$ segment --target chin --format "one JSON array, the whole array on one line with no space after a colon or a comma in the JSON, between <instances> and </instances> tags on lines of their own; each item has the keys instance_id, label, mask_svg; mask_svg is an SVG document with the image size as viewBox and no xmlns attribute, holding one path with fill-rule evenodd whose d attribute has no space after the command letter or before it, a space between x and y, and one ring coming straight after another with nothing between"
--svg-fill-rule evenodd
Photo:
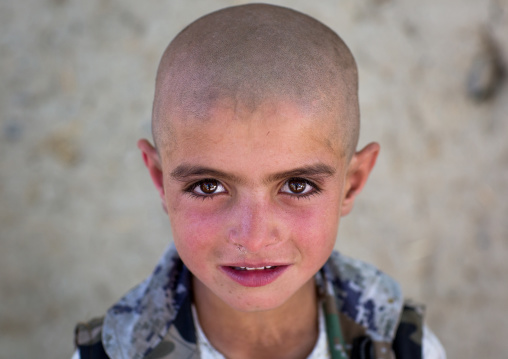
<instances>
[{"instance_id":1,"label":"chin","mask_svg":"<svg viewBox=\"0 0 508 359\"><path fill-rule=\"evenodd\" d=\"M236 310L241 312L250 313L260 312L274 310L281 306L289 300L289 296L284 296L279 293L274 294L266 294L262 295L256 294L244 294L237 296L231 296L227 298L222 299L227 305Z\"/></svg>"}]
</instances>

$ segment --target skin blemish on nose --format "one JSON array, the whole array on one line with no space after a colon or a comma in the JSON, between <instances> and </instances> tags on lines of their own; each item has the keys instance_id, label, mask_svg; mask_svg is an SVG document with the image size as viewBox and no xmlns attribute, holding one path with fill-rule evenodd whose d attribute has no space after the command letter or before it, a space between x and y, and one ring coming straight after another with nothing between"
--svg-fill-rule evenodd
<instances>
[{"instance_id":1,"label":"skin blemish on nose","mask_svg":"<svg viewBox=\"0 0 508 359\"><path fill-rule=\"evenodd\" d=\"M238 251L243 254L247 253L246 252L246 249L241 245L238 244L237 247Z\"/></svg>"}]
</instances>

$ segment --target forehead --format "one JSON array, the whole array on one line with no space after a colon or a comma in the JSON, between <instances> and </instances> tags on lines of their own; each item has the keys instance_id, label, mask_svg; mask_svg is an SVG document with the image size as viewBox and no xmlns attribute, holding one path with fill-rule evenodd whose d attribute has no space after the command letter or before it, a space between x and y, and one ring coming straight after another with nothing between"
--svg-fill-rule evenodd
<instances>
[{"instance_id":1,"label":"forehead","mask_svg":"<svg viewBox=\"0 0 508 359\"><path fill-rule=\"evenodd\" d=\"M328 161L330 165L339 165L344 157L336 122L333 118L299 106L289 102L280 102L266 103L254 109L225 101L211 108L206 119L189 116L174 116L171 122L171 140L166 142L166 147L160 151L164 166L173 168L183 163L205 165L214 164L224 170L236 167L243 167L249 161L270 170L288 169L301 165L307 165L316 162Z\"/></svg>"}]
</instances>

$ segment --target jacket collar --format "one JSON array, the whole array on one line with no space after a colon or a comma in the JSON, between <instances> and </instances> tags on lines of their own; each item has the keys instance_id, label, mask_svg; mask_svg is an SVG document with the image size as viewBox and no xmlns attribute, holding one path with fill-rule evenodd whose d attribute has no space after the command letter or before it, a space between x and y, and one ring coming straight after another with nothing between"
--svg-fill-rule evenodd
<instances>
[{"instance_id":1,"label":"jacket collar","mask_svg":"<svg viewBox=\"0 0 508 359\"><path fill-rule=\"evenodd\" d=\"M129 292L108 310L105 318L102 336L103 345L108 355L112 358L142 358L158 344L166 334L171 326L184 302L190 300L191 275L179 257L174 245L170 245L155 268L151 276Z\"/></svg>"},{"instance_id":2,"label":"jacket collar","mask_svg":"<svg viewBox=\"0 0 508 359\"><path fill-rule=\"evenodd\" d=\"M374 341L392 343L403 306L403 297L399 285L395 280L372 265L359 260L348 257L334 251L320 272L323 274L325 285L321 287L324 288L325 294L334 298L338 312L348 317L358 324L365 328L366 334Z\"/></svg>"}]
</instances>

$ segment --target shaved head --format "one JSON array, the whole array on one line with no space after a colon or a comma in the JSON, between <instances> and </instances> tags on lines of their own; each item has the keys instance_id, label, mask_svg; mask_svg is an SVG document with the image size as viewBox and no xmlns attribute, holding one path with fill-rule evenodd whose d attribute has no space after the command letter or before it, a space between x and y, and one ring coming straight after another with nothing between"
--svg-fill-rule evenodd
<instances>
[{"instance_id":1,"label":"shaved head","mask_svg":"<svg viewBox=\"0 0 508 359\"><path fill-rule=\"evenodd\" d=\"M341 38L330 29L311 17L287 8L262 4L251 4L223 9L200 18L181 31L165 50L158 69L152 120L152 129L155 143L159 150L171 140L171 127L174 120L197 119L206 120L215 105L226 103L234 108L252 111L265 102L288 101L318 118L332 118L336 123L333 135L340 141L344 153L349 159L355 151L359 133L358 87L357 69L353 56Z\"/></svg>"}]
</instances>

